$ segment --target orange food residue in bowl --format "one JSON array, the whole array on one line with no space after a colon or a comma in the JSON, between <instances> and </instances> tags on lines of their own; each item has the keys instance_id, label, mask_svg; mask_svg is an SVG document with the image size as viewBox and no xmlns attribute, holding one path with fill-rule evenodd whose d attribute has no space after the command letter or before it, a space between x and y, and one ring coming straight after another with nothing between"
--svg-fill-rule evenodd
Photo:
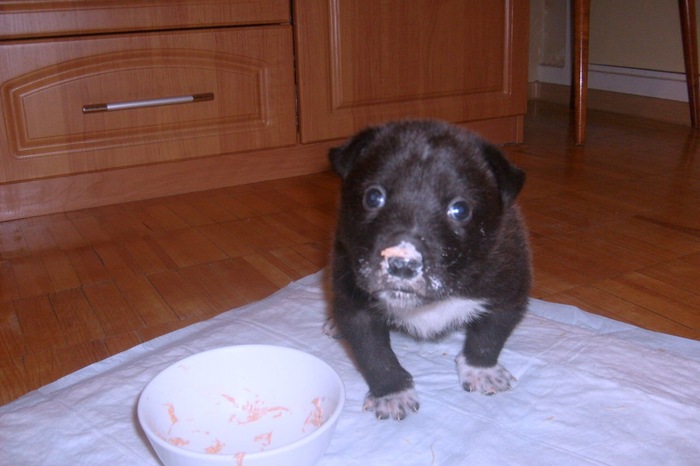
<instances>
[{"instance_id":1,"label":"orange food residue in bowl","mask_svg":"<svg viewBox=\"0 0 700 466\"><path fill-rule=\"evenodd\" d=\"M308 426L320 427L324 423L323 416L323 410L321 404L323 399L319 397L313 399L311 403L313 404L314 408L310 413L306 419L303 426L303 431L305 431Z\"/></svg>"},{"instance_id":2,"label":"orange food residue in bowl","mask_svg":"<svg viewBox=\"0 0 700 466\"><path fill-rule=\"evenodd\" d=\"M266 433L260 434L254 437L254 442L259 442L262 448L264 448L270 445L272 441L272 437L273 433L272 431Z\"/></svg>"},{"instance_id":3,"label":"orange food residue in bowl","mask_svg":"<svg viewBox=\"0 0 700 466\"><path fill-rule=\"evenodd\" d=\"M229 423L235 420L239 425L246 424L258 421L267 415L272 414L272 418L279 418L284 414L289 412L288 408L281 406L266 407L262 400L248 401L241 406L240 406L234 397L226 394L220 395L233 404L237 408L241 409L245 416L243 420L236 419L237 413L232 414L229 419Z\"/></svg>"},{"instance_id":4,"label":"orange food residue in bowl","mask_svg":"<svg viewBox=\"0 0 700 466\"><path fill-rule=\"evenodd\" d=\"M160 433L157 433L158 437L167 442L175 446L182 447L183 447L189 444L191 442L188 440L184 439L180 437L168 437Z\"/></svg>"},{"instance_id":5,"label":"orange food residue in bowl","mask_svg":"<svg viewBox=\"0 0 700 466\"><path fill-rule=\"evenodd\" d=\"M236 399L232 396L225 394L220 395L230 402L235 406L238 406Z\"/></svg>"},{"instance_id":6,"label":"orange food residue in bowl","mask_svg":"<svg viewBox=\"0 0 700 466\"><path fill-rule=\"evenodd\" d=\"M239 466L243 466L243 462L245 457L246 452L239 452L234 455L236 461L236 465Z\"/></svg>"},{"instance_id":7,"label":"orange food residue in bowl","mask_svg":"<svg viewBox=\"0 0 700 466\"><path fill-rule=\"evenodd\" d=\"M175 414L175 408L173 404L171 403L165 403L170 421L171 424L168 433L169 435L174 426L178 421L178 419L176 415Z\"/></svg>"},{"instance_id":8,"label":"orange food residue in bowl","mask_svg":"<svg viewBox=\"0 0 700 466\"><path fill-rule=\"evenodd\" d=\"M225 446L225 443L222 442L217 438L214 443L210 446L206 447L204 451L207 454L217 454L221 452Z\"/></svg>"},{"instance_id":9,"label":"orange food residue in bowl","mask_svg":"<svg viewBox=\"0 0 700 466\"><path fill-rule=\"evenodd\" d=\"M263 403L258 400L254 402L248 402L243 405L242 408L246 414L245 420L237 420L237 424L245 424L258 421L265 416L272 413L274 418L280 418L285 412L289 412L289 409L281 406L266 407Z\"/></svg>"},{"instance_id":10,"label":"orange food residue in bowl","mask_svg":"<svg viewBox=\"0 0 700 466\"><path fill-rule=\"evenodd\" d=\"M190 441L183 439L179 437L173 437L166 439L168 443L169 443L175 446L182 447L187 446L190 442Z\"/></svg>"}]
</instances>

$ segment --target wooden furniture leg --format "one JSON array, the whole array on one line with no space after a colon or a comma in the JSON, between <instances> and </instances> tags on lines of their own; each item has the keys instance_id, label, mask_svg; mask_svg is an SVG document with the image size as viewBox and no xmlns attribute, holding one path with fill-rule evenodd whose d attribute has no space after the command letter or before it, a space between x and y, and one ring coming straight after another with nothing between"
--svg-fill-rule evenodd
<instances>
[{"instance_id":1,"label":"wooden furniture leg","mask_svg":"<svg viewBox=\"0 0 700 466\"><path fill-rule=\"evenodd\" d=\"M588 33L591 14L591 0L574 0L574 102L574 140L577 145L583 144L586 139L586 101L588 90Z\"/></svg>"},{"instance_id":2,"label":"wooden furniture leg","mask_svg":"<svg viewBox=\"0 0 700 466\"><path fill-rule=\"evenodd\" d=\"M681 21L681 27L685 66L690 112L691 124L693 128L700 128L700 85L698 75L698 59L697 34L695 0L679 0L679 9Z\"/></svg>"}]
</instances>

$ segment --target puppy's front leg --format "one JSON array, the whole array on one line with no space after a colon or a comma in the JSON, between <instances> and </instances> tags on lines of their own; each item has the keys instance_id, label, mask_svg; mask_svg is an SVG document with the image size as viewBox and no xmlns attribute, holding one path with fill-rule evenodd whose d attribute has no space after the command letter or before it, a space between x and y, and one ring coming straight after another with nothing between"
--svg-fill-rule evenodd
<instances>
[{"instance_id":1,"label":"puppy's front leg","mask_svg":"<svg viewBox=\"0 0 700 466\"><path fill-rule=\"evenodd\" d=\"M392 418L400 421L411 411L416 412L419 408L419 404L414 388L412 377L400 364L391 347L390 338L390 331L386 322L368 311L360 310L349 315L336 317L342 335L349 343L359 368L369 386L369 392L366 397L363 406L364 410L373 411L378 419L385 419Z\"/></svg>"},{"instance_id":2,"label":"puppy's front leg","mask_svg":"<svg viewBox=\"0 0 700 466\"><path fill-rule=\"evenodd\" d=\"M489 313L470 323L467 328L467 338L463 350L456 358L457 369L460 383L465 390L471 392L479 392L486 395L492 395L498 392L510 390L512 382L516 380L505 367L498 363L498 358L505 342L523 314L514 312L499 314Z\"/></svg>"}]
</instances>

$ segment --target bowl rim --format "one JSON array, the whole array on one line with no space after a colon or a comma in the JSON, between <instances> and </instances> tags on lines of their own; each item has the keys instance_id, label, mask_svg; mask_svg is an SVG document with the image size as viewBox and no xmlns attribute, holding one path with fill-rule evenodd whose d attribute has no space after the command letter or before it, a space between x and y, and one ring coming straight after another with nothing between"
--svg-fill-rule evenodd
<instances>
[{"instance_id":1,"label":"bowl rim","mask_svg":"<svg viewBox=\"0 0 700 466\"><path fill-rule=\"evenodd\" d=\"M280 345L260 344L242 344L225 346L194 353L171 364L160 371L149 381L140 393L137 403L137 416L140 427L150 441L154 441L166 449L188 457L218 461L228 461L238 453L215 454L193 451L170 443L161 438L154 430L149 427L145 421L145 403L144 395L161 374L191 359L198 358L210 353L238 350L264 349L285 352L292 352L315 360L327 368L340 389L337 406L325 422L319 428L295 441L272 449L252 453L244 452L246 459L272 457L310 442L323 434L336 423L344 407L346 393L343 381L337 371L324 360L310 353L294 348Z\"/></svg>"}]
</instances>

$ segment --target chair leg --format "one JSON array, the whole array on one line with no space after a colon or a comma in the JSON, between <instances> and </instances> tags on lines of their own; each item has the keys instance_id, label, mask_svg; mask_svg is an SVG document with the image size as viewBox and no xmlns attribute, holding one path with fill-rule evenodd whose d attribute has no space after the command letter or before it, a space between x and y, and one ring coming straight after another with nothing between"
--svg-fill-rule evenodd
<instances>
[{"instance_id":1,"label":"chair leg","mask_svg":"<svg viewBox=\"0 0 700 466\"><path fill-rule=\"evenodd\" d=\"M685 66L689 103L691 123L693 128L700 128L700 85L698 75L698 57L697 34L695 0L679 0L679 8L681 20L681 27Z\"/></svg>"},{"instance_id":2,"label":"chair leg","mask_svg":"<svg viewBox=\"0 0 700 466\"><path fill-rule=\"evenodd\" d=\"M589 33L590 11L590 0L575 0L573 16L574 22L574 77L573 81L574 103L574 115L575 145L581 145L585 143L586 129L587 93L588 71L588 53Z\"/></svg>"}]
</instances>

